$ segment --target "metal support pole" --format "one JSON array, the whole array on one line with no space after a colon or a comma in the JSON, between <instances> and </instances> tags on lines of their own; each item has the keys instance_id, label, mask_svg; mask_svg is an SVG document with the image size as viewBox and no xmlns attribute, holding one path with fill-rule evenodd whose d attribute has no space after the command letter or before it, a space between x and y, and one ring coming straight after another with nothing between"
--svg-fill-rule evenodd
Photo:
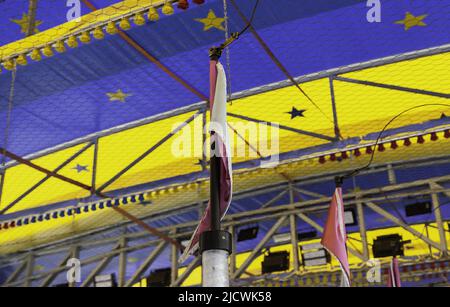
<instances>
[{"instance_id":1,"label":"metal support pole","mask_svg":"<svg viewBox=\"0 0 450 307\"><path fill-rule=\"evenodd\" d=\"M221 230L221 209L220 205L221 171L221 159L217 142L215 138L214 130L211 133L210 173L210 231L203 232L200 237L200 251L202 255L202 279L204 287L229 287L229 278L228 259L231 248L230 245L231 241L229 232ZM210 75L211 81L210 109L212 112L214 101L215 89L217 78L217 64L222 52L221 48L210 48Z\"/></svg>"},{"instance_id":2,"label":"metal support pole","mask_svg":"<svg viewBox=\"0 0 450 307\"><path fill-rule=\"evenodd\" d=\"M233 226L229 226L229 232L231 235L231 246L230 263L230 267L229 272L230 270L230 276L234 276L233 275L236 270L236 256L237 252L236 239L237 241L236 234L236 228Z\"/></svg>"},{"instance_id":3,"label":"metal support pole","mask_svg":"<svg viewBox=\"0 0 450 307\"><path fill-rule=\"evenodd\" d=\"M34 270L34 256L32 252L31 251L28 255L26 262L25 281L23 285L23 287L28 288L26 287L31 287L31 283L32 279L31 278L33 274Z\"/></svg>"},{"instance_id":4,"label":"metal support pole","mask_svg":"<svg viewBox=\"0 0 450 307\"><path fill-rule=\"evenodd\" d=\"M357 203L357 212L359 227L362 242L363 248L363 257L364 261L368 261L369 259L369 251L367 237L365 220L364 216L363 205L361 202Z\"/></svg>"},{"instance_id":5,"label":"metal support pole","mask_svg":"<svg viewBox=\"0 0 450 307\"><path fill-rule=\"evenodd\" d=\"M298 243L297 226L296 215L291 213L290 218L290 224L291 238L293 261L294 270L297 274L299 271L299 252Z\"/></svg>"},{"instance_id":6,"label":"metal support pole","mask_svg":"<svg viewBox=\"0 0 450 307\"><path fill-rule=\"evenodd\" d=\"M119 255L119 264L118 279L118 283L119 287L124 287L126 279L127 258L127 252L125 251L121 251ZM120 248L123 249L127 247L127 239L123 237L120 240Z\"/></svg>"},{"instance_id":7,"label":"metal support pole","mask_svg":"<svg viewBox=\"0 0 450 307\"><path fill-rule=\"evenodd\" d=\"M4 170L0 170L0 207L2 203L1 200L2 202L3 189L5 181L5 179L6 171Z\"/></svg>"},{"instance_id":8,"label":"metal support pole","mask_svg":"<svg viewBox=\"0 0 450 307\"><path fill-rule=\"evenodd\" d=\"M388 164L387 167L388 176L389 180L389 183L393 185L397 184L397 182L395 172L392 166L392 164Z\"/></svg>"},{"instance_id":9,"label":"metal support pole","mask_svg":"<svg viewBox=\"0 0 450 307\"><path fill-rule=\"evenodd\" d=\"M174 245L171 245L171 284L174 284L176 281L178 277L178 262L179 252L178 248ZM174 232L174 236L176 234L175 230Z\"/></svg>"},{"instance_id":10,"label":"metal support pole","mask_svg":"<svg viewBox=\"0 0 450 307\"><path fill-rule=\"evenodd\" d=\"M443 223L441 212L440 204L438 195L436 193L432 193L431 195L432 199L432 205L435 216L436 221L439 232L440 241L439 242L444 256L448 256L448 249L447 244L446 235ZM432 189L435 187L432 185L430 185L430 188Z\"/></svg>"},{"instance_id":11,"label":"metal support pole","mask_svg":"<svg viewBox=\"0 0 450 307\"><path fill-rule=\"evenodd\" d=\"M339 140L341 133L340 135L340 130L339 128L337 111L335 95L333 80L333 76L329 77L329 82L331 101L333 115L334 129L336 139Z\"/></svg>"}]
</instances>

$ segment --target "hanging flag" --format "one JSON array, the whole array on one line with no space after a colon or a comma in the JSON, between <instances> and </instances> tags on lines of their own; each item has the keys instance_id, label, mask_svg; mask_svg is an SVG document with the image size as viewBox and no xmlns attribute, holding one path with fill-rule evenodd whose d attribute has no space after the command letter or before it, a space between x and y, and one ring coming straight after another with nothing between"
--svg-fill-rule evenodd
<instances>
[{"instance_id":1,"label":"hanging flag","mask_svg":"<svg viewBox=\"0 0 450 307\"><path fill-rule=\"evenodd\" d=\"M210 65L210 74L211 84L210 93L211 101L210 105L211 115L211 122L210 127L212 148L214 148L213 154L220 158L220 175L219 198L221 219L225 216L231 202L232 194L232 166L230 154L230 145L227 124L227 113L226 109L227 103L227 85L225 72L222 65L218 62L213 60ZM204 232L210 230L211 226L211 203L209 202L201 221L194 233L183 254L180 258L180 262L184 262L188 256L198 251L200 235Z\"/></svg>"},{"instance_id":2,"label":"hanging flag","mask_svg":"<svg viewBox=\"0 0 450 307\"><path fill-rule=\"evenodd\" d=\"M325 226L321 243L339 262L343 275L341 282L341 286L346 287L350 287L350 273L346 243L347 238L344 220L344 213L342 191L340 184L337 184L329 209L327 222Z\"/></svg>"},{"instance_id":3,"label":"hanging flag","mask_svg":"<svg viewBox=\"0 0 450 307\"><path fill-rule=\"evenodd\" d=\"M401 287L400 273L399 272L398 259L395 257L394 256L390 263L390 266L388 270L388 287Z\"/></svg>"}]
</instances>

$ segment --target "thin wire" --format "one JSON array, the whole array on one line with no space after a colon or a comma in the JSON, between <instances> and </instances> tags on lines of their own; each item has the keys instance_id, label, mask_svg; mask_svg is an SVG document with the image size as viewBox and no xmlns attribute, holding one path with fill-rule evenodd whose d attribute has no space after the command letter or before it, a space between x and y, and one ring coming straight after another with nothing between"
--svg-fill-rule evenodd
<instances>
[{"instance_id":1,"label":"thin wire","mask_svg":"<svg viewBox=\"0 0 450 307\"><path fill-rule=\"evenodd\" d=\"M245 27L239 32L239 36L245 33L251 26L253 22L259 4L259 0L256 0L255 6L254 6L251 17L249 21Z\"/></svg>"},{"instance_id":2,"label":"thin wire","mask_svg":"<svg viewBox=\"0 0 450 307\"><path fill-rule=\"evenodd\" d=\"M393 122L398 118L404 114L415 109L428 106L443 106L450 107L450 104L438 103L432 103L428 104L424 104L415 106L405 110L401 112L388 121L379 134L373 147L372 153L369 162L364 166L356 169L346 174L341 177L343 179L349 178L356 175L362 171L369 168L373 162L376 150L376 148L379 144L379 143L382 138L385 131L390 125Z\"/></svg>"}]
</instances>

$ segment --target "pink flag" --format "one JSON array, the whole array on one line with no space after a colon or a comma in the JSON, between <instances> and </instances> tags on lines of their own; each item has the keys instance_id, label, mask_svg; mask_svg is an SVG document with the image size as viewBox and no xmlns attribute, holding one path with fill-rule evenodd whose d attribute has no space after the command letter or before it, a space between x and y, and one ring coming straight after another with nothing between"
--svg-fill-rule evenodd
<instances>
[{"instance_id":1,"label":"pink flag","mask_svg":"<svg viewBox=\"0 0 450 307\"><path fill-rule=\"evenodd\" d=\"M344 213L342 193L342 187L336 187L329 209L327 222L325 226L321 243L339 262L343 274L343 278L341 284L343 286L350 286L350 273L346 243L347 238L344 220Z\"/></svg>"},{"instance_id":2,"label":"pink flag","mask_svg":"<svg viewBox=\"0 0 450 307\"><path fill-rule=\"evenodd\" d=\"M220 208L221 217L224 217L230 205L232 196L232 166L230 154L230 149L227 122L227 104L226 75L223 67L218 61L211 61L210 68L211 90L211 118L210 129L213 133L211 137L211 143L215 142L215 155L220 158L220 184L219 188ZM180 262L184 262L188 256L194 253L198 248L200 236L203 232L211 230L211 207L209 203L201 220L183 254L180 258Z\"/></svg>"},{"instance_id":3,"label":"pink flag","mask_svg":"<svg viewBox=\"0 0 450 307\"><path fill-rule=\"evenodd\" d=\"M388 270L388 287L401 287L400 273L399 272L398 260L396 257L392 257L394 258L391 260L390 266Z\"/></svg>"}]
</instances>

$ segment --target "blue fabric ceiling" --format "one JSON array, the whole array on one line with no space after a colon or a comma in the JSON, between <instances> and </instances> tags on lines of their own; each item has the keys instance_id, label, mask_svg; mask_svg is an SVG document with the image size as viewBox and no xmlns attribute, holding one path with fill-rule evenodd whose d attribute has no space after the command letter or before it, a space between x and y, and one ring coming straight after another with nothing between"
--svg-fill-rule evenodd
<instances>
[{"instance_id":1,"label":"blue fabric ceiling","mask_svg":"<svg viewBox=\"0 0 450 307\"><path fill-rule=\"evenodd\" d=\"M130 47L120 37L107 35L105 40L95 42L19 69L16 84L8 149L20 155L26 155L95 132L200 101L200 99L168 76ZM334 2L323 0L307 1L281 0L277 1L261 1L254 23L259 33L292 74L296 76L395 54L442 45L448 43L449 5L446 1L382 1L382 23L369 23L366 19L367 10L366 1L349 0ZM222 41L225 32L214 28L204 32L203 24L194 19L206 17L210 8L219 16L223 16L222 1L209 1L203 6L193 6L188 10L146 25L142 27L135 27L126 33L168 67L202 93L208 94L208 48ZM231 79L233 92L239 91L285 79L283 75L264 52L252 35L248 32L231 49ZM418 15L427 14L426 27L415 27L414 31L406 31L403 26L394 22L404 19L406 11ZM11 73L3 72L0 76L0 118L6 119L6 103L10 88ZM38 18L49 20L42 29L62 22L55 12L46 17L44 12L53 12L49 4L39 8ZM132 95L128 103L110 103L106 94L119 89ZM231 31L240 30L244 24L231 6L229 10ZM19 38L9 22L6 27L12 30L2 35L1 43ZM243 12L250 16L254 1L236 1ZM5 13L7 18L24 10L24 2L13 10L9 7ZM94 0L94 4L99 7L107 6L108 1ZM6 128L6 120L0 120L0 131Z\"/></svg>"}]
</instances>

